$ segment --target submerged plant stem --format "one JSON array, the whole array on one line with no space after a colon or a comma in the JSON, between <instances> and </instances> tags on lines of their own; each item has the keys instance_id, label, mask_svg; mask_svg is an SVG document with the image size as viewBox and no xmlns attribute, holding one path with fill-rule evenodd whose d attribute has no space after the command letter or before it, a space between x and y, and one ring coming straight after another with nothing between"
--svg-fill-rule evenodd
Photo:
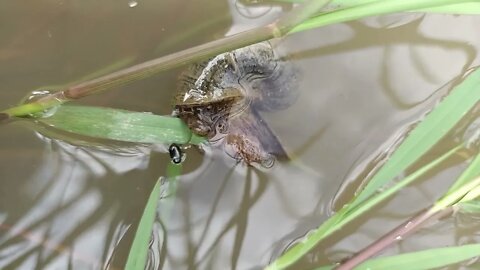
<instances>
[{"instance_id":1,"label":"submerged plant stem","mask_svg":"<svg viewBox=\"0 0 480 270\"><path fill-rule=\"evenodd\" d=\"M454 211L454 207L451 206L438 211L432 211L432 209L427 209L420 212L408 220L386 234L359 252L336 268L336 270L347 270L352 269L361 263L372 257L391 245L403 239L408 235L413 233L422 227L427 222L441 219L450 216Z\"/></svg>"}]
</instances>

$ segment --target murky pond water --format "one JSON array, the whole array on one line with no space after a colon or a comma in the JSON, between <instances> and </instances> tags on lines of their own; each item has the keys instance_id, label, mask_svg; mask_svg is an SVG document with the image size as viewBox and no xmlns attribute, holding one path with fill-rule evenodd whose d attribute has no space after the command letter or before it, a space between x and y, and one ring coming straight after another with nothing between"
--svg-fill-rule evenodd
<instances>
[{"instance_id":1,"label":"murky pond water","mask_svg":"<svg viewBox=\"0 0 480 270\"><path fill-rule=\"evenodd\" d=\"M445 84L479 62L480 35L477 30L480 18L472 16L402 14L331 26L293 35L275 43L275 49L291 61L301 72L298 100L285 111L263 112L262 116L279 139L292 160L277 162L272 169L255 169L236 163L222 152L189 149L175 199L161 201L159 212L163 222L157 224L149 262L151 269L260 269L278 256L289 246L321 223L349 198L376 156L384 152L448 90ZM164 174L169 160L168 155L151 147L102 142L103 146L73 145L37 134L28 124L16 122L0 126L0 269L121 269L125 262L135 229L149 193L155 181ZM60 1L43 0L30 3L12 1L0 3L0 108L16 105L29 91L47 85L57 85L74 81L116 63L121 66L134 64L269 22L289 6L263 6L247 7L233 1ZM415 186L406 189L384 206L317 248L295 268L308 269L349 256L432 202L444 191L463 165L448 165ZM177 69L95 96L86 98L80 103L164 114L171 114L173 95L181 69ZM469 221L452 219L426 230L388 250L387 254L474 241L476 228Z\"/></svg>"}]
</instances>

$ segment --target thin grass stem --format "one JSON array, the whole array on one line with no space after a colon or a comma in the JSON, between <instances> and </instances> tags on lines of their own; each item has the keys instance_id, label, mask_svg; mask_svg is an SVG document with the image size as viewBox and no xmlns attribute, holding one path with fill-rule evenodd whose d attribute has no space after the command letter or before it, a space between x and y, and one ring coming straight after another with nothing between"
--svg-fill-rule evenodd
<instances>
[{"instance_id":1,"label":"thin grass stem","mask_svg":"<svg viewBox=\"0 0 480 270\"><path fill-rule=\"evenodd\" d=\"M336 270L348 270L352 269L361 263L374 256L388 247L418 230L425 224L431 221L441 219L451 215L454 211L454 207L448 207L438 211L432 211L432 209L427 209L420 212L414 216L386 234L359 252L336 268Z\"/></svg>"}]
</instances>

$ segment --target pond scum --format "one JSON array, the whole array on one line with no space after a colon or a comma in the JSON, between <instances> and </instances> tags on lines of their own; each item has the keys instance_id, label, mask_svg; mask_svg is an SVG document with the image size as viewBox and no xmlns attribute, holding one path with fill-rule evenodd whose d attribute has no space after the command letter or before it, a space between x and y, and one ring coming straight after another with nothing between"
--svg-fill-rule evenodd
<instances>
[{"instance_id":1,"label":"pond scum","mask_svg":"<svg viewBox=\"0 0 480 270\"><path fill-rule=\"evenodd\" d=\"M179 118L105 108L61 105L132 81L142 79L165 70L202 60L249 45L290 34L332 24L385 14L410 11L425 12L438 12L456 14L480 14L480 1L442 0L322 0L300 1L291 0L287 2L298 3L293 10L278 19L275 23L231 36L156 59L88 81L65 88L0 112L0 121L4 122L22 119L32 119L38 123L63 131L99 138L142 143L199 144L205 139L193 133ZM455 87L433 108L415 126L382 166L345 206L311 232L300 242L289 248L285 253L265 267L269 269L284 269L291 266L313 249L318 243L390 197L466 147L465 143L461 142L425 165L392 184L392 180L414 164L435 145L477 105L480 98L480 70L475 66L454 80ZM416 230L427 222L451 215L457 211L476 212L480 211L480 156L476 154L463 161L469 164L443 197L428 207L350 258L333 265L322 266L316 269L430 269L460 262L480 255L480 244L471 244L454 247L442 247L393 256L370 259L382 250ZM160 195L160 180L152 191L135 235L125 269L145 269L152 228ZM181 165L170 164L168 179L177 179L181 170ZM46 117L37 113L47 111L51 108L56 108L52 116Z\"/></svg>"}]
</instances>

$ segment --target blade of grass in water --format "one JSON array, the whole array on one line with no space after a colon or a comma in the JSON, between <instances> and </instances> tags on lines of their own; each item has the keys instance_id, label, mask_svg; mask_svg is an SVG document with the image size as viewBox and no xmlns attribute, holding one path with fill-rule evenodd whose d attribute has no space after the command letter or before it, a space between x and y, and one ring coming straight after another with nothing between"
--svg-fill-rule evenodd
<instances>
[{"instance_id":1,"label":"blade of grass in water","mask_svg":"<svg viewBox=\"0 0 480 270\"><path fill-rule=\"evenodd\" d=\"M272 270L284 269L290 266L307 253L318 243L334 232L339 230L344 226L356 218L365 213L376 205L392 196L401 189L407 185L418 179L423 175L443 162L461 148L461 145L454 148L413 173L390 188L365 201L354 208L349 207L343 208L314 231L311 231L305 239L292 247L284 254L265 269Z\"/></svg>"},{"instance_id":2,"label":"blade of grass in water","mask_svg":"<svg viewBox=\"0 0 480 270\"><path fill-rule=\"evenodd\" d=\"M144 270L145 268L151 235L153 226L155 219L157 206L160 195L161 182L158 179L150 195L145 208L137 229L132 245L130 249L126 264L125 269L130 270Z\"/></svg>"},{"instance_id":3,"label":"blade of grass in water","mask_svg":"<svg viewBox=\"0 0 480 270\"><path fill-rule=\"evenodd\" d=\"M461 14L480 14L480 2L473 0L466 0L469 2L462 3L458 3L451 4L447 4L435 7L431 7L429 8L405 10L406 11L420 12L433 13ZM385 0L332 0L329 6L334 7L338 9L348 8L361 5L369 4L375 2L385 2ZM264 2L272 2L295 3L300 3L305 0L272 0Z\"/></svg>"},{"instance_id":4,"label":"blade of grass in water","mask_svg":"<svg viewBox=\"0 0 480 270\"><path fill-rule=\"evenodd\" d=\"M374 1L366 4L362 4L345 8L322 14L308 20L294 28L291 32L298 32L336 23L350 21L372 16L384 15L389 13L404 12L412 10L419 10L417 9L427 10L430 8L454 4L473 2L478 2L478 0L422 0L383 0L379 1ZM350 3L347 1L336 1L340 6L344 6L340 3Z\"/></svg>"},{"instance_id":5,"label":"blade of grass in water","mask_svg":"<svg viewBox=\"0 0 480 270\"><path fill-rule=\"evenodd\" d=\"M55 113L49 117L36 119L42 123L53 128L81 135L97 138L139 143L163 143L168 144L172 143L185 144L187 143L198 144L205 140L192 133L184 123L180 119L167 116L161 116L148 113L134 112L116 109L85 106L62 105L57 108Z\"/></svg>"},{"instance_id":6,"label":"blade of grass in water","mask_svg":"<svg viewBox=\"0 0 480 270\"><path fill-rule=\"evenodd\" d=\"M455 247L448 247L431 249L403 254L394 256L372 259L361 264L354 269L356 270L365 270L369 269L382 270L400 269L419 270L424 270L442 267L464 261L480 255L480 244L472 244L470 245L466 245Z\"/></svg>"},{"instance_id":7,"label":"blade of grass in water","mask_svg":"<svg viewBox=\"0 0 480 270\"><path fill-rule=\"evenodd\" d=\"M464 213L479 214L480 212L480 201L478 200L473 200L471 201L470 201L459 203L459 211Z\"/></svg>"},{"instance_id":8,"label":"blade of grass in water","mask_svg":"<svg viewBox=\"0 0 480 270\"><path fill-rule=\"evenodd\" d=\"M151 235L160 198L161 192L162 178L159 178L156 183L151 193L145 208L135 235L127 260L125 268L127 270L144 270L148 258L147 256ZM176 193L176 187L178 178L181 174L182 166L180 165L169 163L167 166L167 179L169 182L167 196L162 198L164 199L168 197L174 197ZM170 213L172 205L170 203L169 207L164 207L161 209L161 213L167 212ZM164 214L167 216L168 219L168 214Z\"/></svg>"},{"instance_id":9,"label":"blade of grass in water","mask_svg":"<svg viewBox=\"0 0 480 270\"><path fill-rule=\"evenodd\" d=\"M450 188L446 194L450 194L476 177L480 175L480 154L477 154L468 167L463 172L459 178L456 181Z\"/></svg>"}]
</instances>

